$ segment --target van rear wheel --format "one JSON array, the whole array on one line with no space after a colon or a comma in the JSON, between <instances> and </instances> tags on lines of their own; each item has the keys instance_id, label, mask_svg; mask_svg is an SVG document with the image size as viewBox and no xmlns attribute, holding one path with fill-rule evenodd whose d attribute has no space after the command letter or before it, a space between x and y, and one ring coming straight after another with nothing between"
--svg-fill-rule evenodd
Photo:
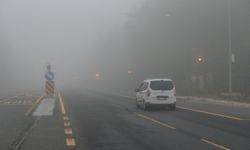
<instances>
[{"instance_id":1,"label":"van rear wheel","mask_svg":"<svg viewBox=\"0 0 250 150\"><path fill-rule=\"evenodd\" d=\"M170 104L170 109L171 111L175 111L176 109L176 104L172 104L171 106Z\"/></svg>"}]
</instances>

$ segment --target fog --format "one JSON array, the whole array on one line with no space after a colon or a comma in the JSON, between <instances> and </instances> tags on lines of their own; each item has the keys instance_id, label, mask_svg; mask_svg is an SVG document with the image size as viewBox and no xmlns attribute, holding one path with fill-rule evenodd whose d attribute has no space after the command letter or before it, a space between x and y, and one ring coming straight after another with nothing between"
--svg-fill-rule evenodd
<instances>
[{"instance_id":1,"label":"fog","mask_svg":"<svg viewBox=\"0 0 250 150\"><path fill-rule=\"evenodd\" d=\"M41 88L43 85L46 64L50 63L56 75L56 81L58 85L63 85L81 83L89 79L90 76L94 76L96 71L95 66L98 62L94 56L101 55L101 51L98 52L93 50L96 40L111 30L121 28L128 18L126 13L132 11L138 7L139 1L137 0L85 0L76 0L72 1L66 0L7 0L5 1L0 1L0 22L1 72L1 87L2 91L11 90Z\"/></svg>"},{"instance_id":2,"label":"fog","mask_svg":"<svg viewBox=\"0 0 250 150\"><path fill-rule=\"evenodd\" d=\"M229 0L111 0L11 0L0 0L0 61L1 73L0 82L1 92L23 91L30 90L42 90L44 85L44 75L46 71L46 65L50 63L56 75L56 83L59 88L66 89L103 88L121 90L132 90L145 78L173 78L180 92L187 94L199 91L205 93L216 93L227 90L228 82L228 28L229 24L228 19L230 14L232 29L232 48L237 60L233 65L233 82L235 91L248 91L250 79L249 57L250 23L250 1L242 0L236 1L232 0L229 7ZM204 64L197 64L195 57L202 55L206 60ZM197 86L201 83L190 79L194 76L201 77L204 86ZM96 78L96 74L101 75Z\"/></svg>"}]
</instances>

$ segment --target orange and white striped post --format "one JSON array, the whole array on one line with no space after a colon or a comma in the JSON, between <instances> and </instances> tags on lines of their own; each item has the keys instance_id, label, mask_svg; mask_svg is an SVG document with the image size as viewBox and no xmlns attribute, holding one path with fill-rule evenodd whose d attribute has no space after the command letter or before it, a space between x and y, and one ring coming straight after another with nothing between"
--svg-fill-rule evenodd
<instances>
[{"instance_id":1,"label":"orange and white striped post","mask_svg":"<svg viewBox=\"0 0 250 150\"><path fill-rule=\"evenodd\" d=\"M54 77L55 77L53 72L51 71L51 67L50 63L47 67L47 73L45 75L45 80L46 78L45 85L45 92L46 96L51 97L53 97L55 94L55 86Z\"/></svg>"},{"instance_id":2,"label":"orange and white striped post","mask_svg":"<svg viewBox=\"0 0 250 150\"><path fill-rule=\"evenodd\" d=\"M55 92L55 82L54 81L46 80L45 87L45 91L46 95L50 97L54 96Z\"/></svg>"}]
</instances>

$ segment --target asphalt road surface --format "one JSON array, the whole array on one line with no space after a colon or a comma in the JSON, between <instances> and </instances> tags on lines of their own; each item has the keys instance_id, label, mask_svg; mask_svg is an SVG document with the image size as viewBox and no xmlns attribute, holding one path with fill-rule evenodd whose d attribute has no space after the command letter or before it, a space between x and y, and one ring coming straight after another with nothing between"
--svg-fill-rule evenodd
<instances>
[{"instance_id":1,"label":"asphalt road surface","mask_svg":"<svg viewBox=\"0 0 250 150\"><path fill-rule=\"evenodd\" d=\"M53 116L33 116L32 114L39 105L42 99L39 95L24 95L0 99L0 117L1 121L0 128L0 150L11 149L30 150L92 150L181 150L185 149L190 150L230 150L250 150L250 107L238 106L227 104L223 104L194 100L178 99L177 111L153 109L149 111L145 111L135 108L135 102L133 97L110 94L87 90L78 92L74 91L62 91L58 95Z\"/></svg>"}]
</instances>

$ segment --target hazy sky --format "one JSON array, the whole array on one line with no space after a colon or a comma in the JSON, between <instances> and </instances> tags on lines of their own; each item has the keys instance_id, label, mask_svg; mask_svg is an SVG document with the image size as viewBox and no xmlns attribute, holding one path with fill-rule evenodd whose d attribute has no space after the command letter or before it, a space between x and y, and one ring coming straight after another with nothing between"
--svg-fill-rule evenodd
<instances>
[{"instance_id":1,"label":"hazy sky","mask_svg":"<svg viewBox=\"0 0 250 150\"><path fill-rule=\"evenodd\" d=\"M0 67L12 68L12 75L21 84L26 81L30 81L29 84L39 84L43 79L43 75L45 71L45 65L49 62L52 64L57 73L57 78L67 79L63 77L73 76L69 78L79 78L77 70L81 69L86 71L92 66L89 66L89 60L94 58L89 58L89 56L93 56L91 48L92 48L99 36L101 36L116 28L121 28L128 18L126 13L135 11L142 0L7 0L5 1L0 1L0 29L1 45L8 49L8 54L1 49L1 55L7 57L9 63Z\"/></svg>"},{"instance_id":2,"label":"hazy sky","mask_svg":"<svg viewBox=\"0 0 250 150\"><path fill-rule=\"evenodd\" d=\"M121 87L126 87L125 84L139 82L144 78L153 77L169 77L175 79L176 83L181 85L182 80L189 80L192 73L198 70L192 69L194 64L193 58L197 55L206 55L208 72L214 73L215 78L227 85L227 74L218 71L227 72L228 52L228 0L114 0L0 0L0 68L1 72L0 81L0 91L16 88L23 89L37 87L43 87L44 82L45 66L50 62L56 75L56 85L79 86L87 82L91 84L95 82L94 77L97 72L103 76L102 85L113 83ZM236 59L245 62L234 68L241 68L245 69L244 64L248 64L248 57L249 41L249 3L245 0L231 2L232 32L232 45L233 51L242 53L236 53ZM127 74L128 70L134 70L133 78ZM127 85L128 89L135 85ZM218 78L217 72L222 78ZM97 86L101 85L98 80ZM185 66L189 64L190 68Z\"/></svg>"}]
</instances>

